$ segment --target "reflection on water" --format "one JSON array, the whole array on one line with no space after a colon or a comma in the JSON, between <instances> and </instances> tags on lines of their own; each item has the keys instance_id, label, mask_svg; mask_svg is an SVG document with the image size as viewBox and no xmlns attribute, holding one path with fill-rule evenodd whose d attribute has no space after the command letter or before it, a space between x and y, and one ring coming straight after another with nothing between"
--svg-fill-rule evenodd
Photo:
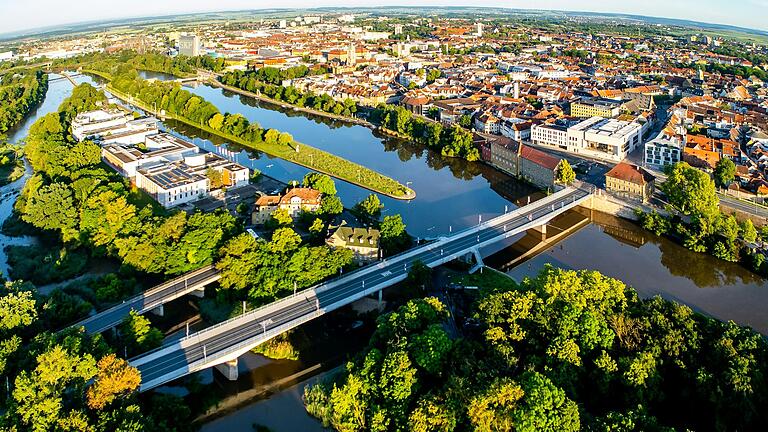
<instances>
[{"instance_id":1,"label":"reflection on water","mask_svg":"<svg viewBox=\"0 0 768 432\"><path fill-rule=\"evenodd\" d=\"M286 431L321 432L326 430L319 421L306 412L302 399L304 388L326 378L329 373L324 373L315 376L292 387L282 391L261 402L252 404L228 415L205 424L200 428L201 432L223 432L246 431L252 430L252 424L258 424L266 426L276 432Z\"/></svg>"},{"instance_id":2,"label":"reflection on water","mask_svg":"<svg viewBox=\"0 0 768 432\"><path fill-rule=\"evenodd\" d=\"M266 128L275 128L290 133L298 140L366 166L412 187L417 191L417 198L410 202L381 197L386 207L385 215L400 213L403 217L410 233L419 237L432 237L469 226L477 222L479 213L485 219L502 214L506 206L513 209L514 202L535 192L535 188L482 164L444 157L417 144L382 136L365 127L304 114L261 103L253 99L205 85L187 89L211 102L224 112L238 113ZM283 160L268 157L249 150L236 155L236 161L283 181L300 180L308 170ZM184 136L202 138L195 143L209 150L215 145L228 144L222 140L191 127L168 121L167 125ZM371 192L338 180L337 187L340 198L349 206L365 198ZM228 149L238 152L245 150L229 144Z\"/></svg>"},{"instance_id":3,"label":"reflection on water","mask_svg":"<svg viewBox=\"0 0 768 432\"><path fill-rule=\"evenodd\" d=\"M697 310L722 320L732 320L743 325L747 325L768 336L768 316L765 312L765 307L768 303L768 286L764 279L737 264L723 261L705 254L694 253L667 239L652 235L631 222L594 212L593 223L551 248L546 252L508 272L512 277L519 279L536 273L547 263L566 268L579 269L593 269L622 280L634 288L644 297L657 295L686 304Z\"/></svg>"}]
</instances>

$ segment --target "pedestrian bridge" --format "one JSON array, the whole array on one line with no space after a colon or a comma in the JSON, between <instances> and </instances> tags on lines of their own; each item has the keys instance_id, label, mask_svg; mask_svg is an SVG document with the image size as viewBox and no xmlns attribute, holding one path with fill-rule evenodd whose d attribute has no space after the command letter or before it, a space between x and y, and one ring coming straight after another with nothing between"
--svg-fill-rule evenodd
<instances>
[{"instance_id":1,"label":"pedestrian bridge","mask_svg":"<svg viewBox=\"0 0 768 432\"><path fill-rule=\"evenodd\" d=\"M545 198L485 222L362 268L210 327L131 359L129 363L140 371L142 378L141 391L145 391L191 373L214 366L231 379L237 379L237 358L258 345L304 323L404 280L414 262L420 261L432 268L468 254L474 254L479 266L483 263L478 249L537 227L543 227L553 218L589 199L592 194L591 186L565 188Z\"/></svg>"},{"instance_id":2,"label":"pedestrian bridge","mask_svg":"<svg viewBox=\"0 0 768 432\"><path fill-rule=\"evenodd\" d=\"M75 328L83 327L88 334L100 333L121 323L131 310L141 313L155 311L162 314L164 304L187 294L192 294L202 298L205 286L220 279L220 273L212 264L163 283L145 291L140 294L110 308L83 320L71 326Z\"/></svg>"}]
</instances>

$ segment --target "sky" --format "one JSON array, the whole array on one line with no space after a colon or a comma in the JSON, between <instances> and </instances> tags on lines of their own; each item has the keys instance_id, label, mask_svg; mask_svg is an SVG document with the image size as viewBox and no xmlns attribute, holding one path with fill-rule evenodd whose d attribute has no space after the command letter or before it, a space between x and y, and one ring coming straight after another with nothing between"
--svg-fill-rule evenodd
<instances>
[{"instance_id":1,"label":"sky","mask_svg":"<svg viewBox=\"0 0 768 432\"><path fill-rule=\"evenodd\" d=\"M704 22L733 25L768 31L768 0L539 0L463 0L456 1L430 0L281 0L273 2L248 0L70 0L0 0L0 34L57 25L98 20L215 11L256 9L277 7L290 8L333 6L490 6L526 9L530 8L558 10L624 13L649 16L685 19Z\"/></svg>"}]
</instances>

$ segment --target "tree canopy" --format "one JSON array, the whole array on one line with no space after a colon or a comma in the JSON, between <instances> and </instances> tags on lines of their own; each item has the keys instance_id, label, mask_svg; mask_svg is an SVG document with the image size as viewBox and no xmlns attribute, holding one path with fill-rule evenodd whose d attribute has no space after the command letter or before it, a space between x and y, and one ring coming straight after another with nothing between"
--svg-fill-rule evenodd
<instances>
[{"instance_id":1,"label":"tree canopy","mask_svg":"<svg viewBox=\"0 0 768 432\"><path fill-rule=\"evenodd\" d=\"M338 431L386 430L439 431L582 431L761 430L768 420L768 413L758 408L768 402L768 385L762 378L768 367L768 342L754 331L694 313L690 308L656 297L644 300L622 282L593 271L571 271L547 267L537 276L512 287L483 290L469 313L477 325L466 328L462 335L450 337L442 324L448 317L447 308L436 299L412 300L395 311L380 317L368 347L347 365L346 370L334 379L306 388L304 398L307 410Z\"/></svg>"}]
</instances>

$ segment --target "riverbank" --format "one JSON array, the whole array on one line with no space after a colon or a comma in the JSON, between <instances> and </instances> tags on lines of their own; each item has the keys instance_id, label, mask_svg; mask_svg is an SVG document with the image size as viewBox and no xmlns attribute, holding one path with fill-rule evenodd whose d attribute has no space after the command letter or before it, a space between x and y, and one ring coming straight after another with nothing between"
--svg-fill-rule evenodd
<instances>
[{"instance_id":1,"label":"riverbank","mask_svg":"<svg viewBox=\"0 0 768 432\"><path fill-rule=\"evenodd\" d=\"M221 88L228 91L256 99L260 101L287 109L291 109L295 111L325 117L334 120L342 121L375 129L377 126L361 118L338 115L324 111L316 110L312 108L302 107L273 99L265 96L235 87L224 84L217 80L208 79L200 82L216 87Z\"/></svg>"},{"instance_id":2,"label":"riverbank","mask_svg":"<svg viewBox=\"0 0 768 432\"><path fill-rule=\"evenodd\" d=\"M288 146L265 142L253 143L227 133L212 128L207 125L195 123L185 118L169 113L159 112L133 97L122 92L107 84L107 90L116 97L145 111L162 118L168 118L217 136L243 147L257 150L347 182L360 187L395 199L409 201L416 197L415 191L390 178L368 168L305 144L294 141L295 152ZM403 194L398 194L392 190L399 190ZM339 169L329 169L335 165ZM370 181L364 181L365 178L370 178ZM385 189L384 184L389 184Z\"/></svg>"}]
</instances>

